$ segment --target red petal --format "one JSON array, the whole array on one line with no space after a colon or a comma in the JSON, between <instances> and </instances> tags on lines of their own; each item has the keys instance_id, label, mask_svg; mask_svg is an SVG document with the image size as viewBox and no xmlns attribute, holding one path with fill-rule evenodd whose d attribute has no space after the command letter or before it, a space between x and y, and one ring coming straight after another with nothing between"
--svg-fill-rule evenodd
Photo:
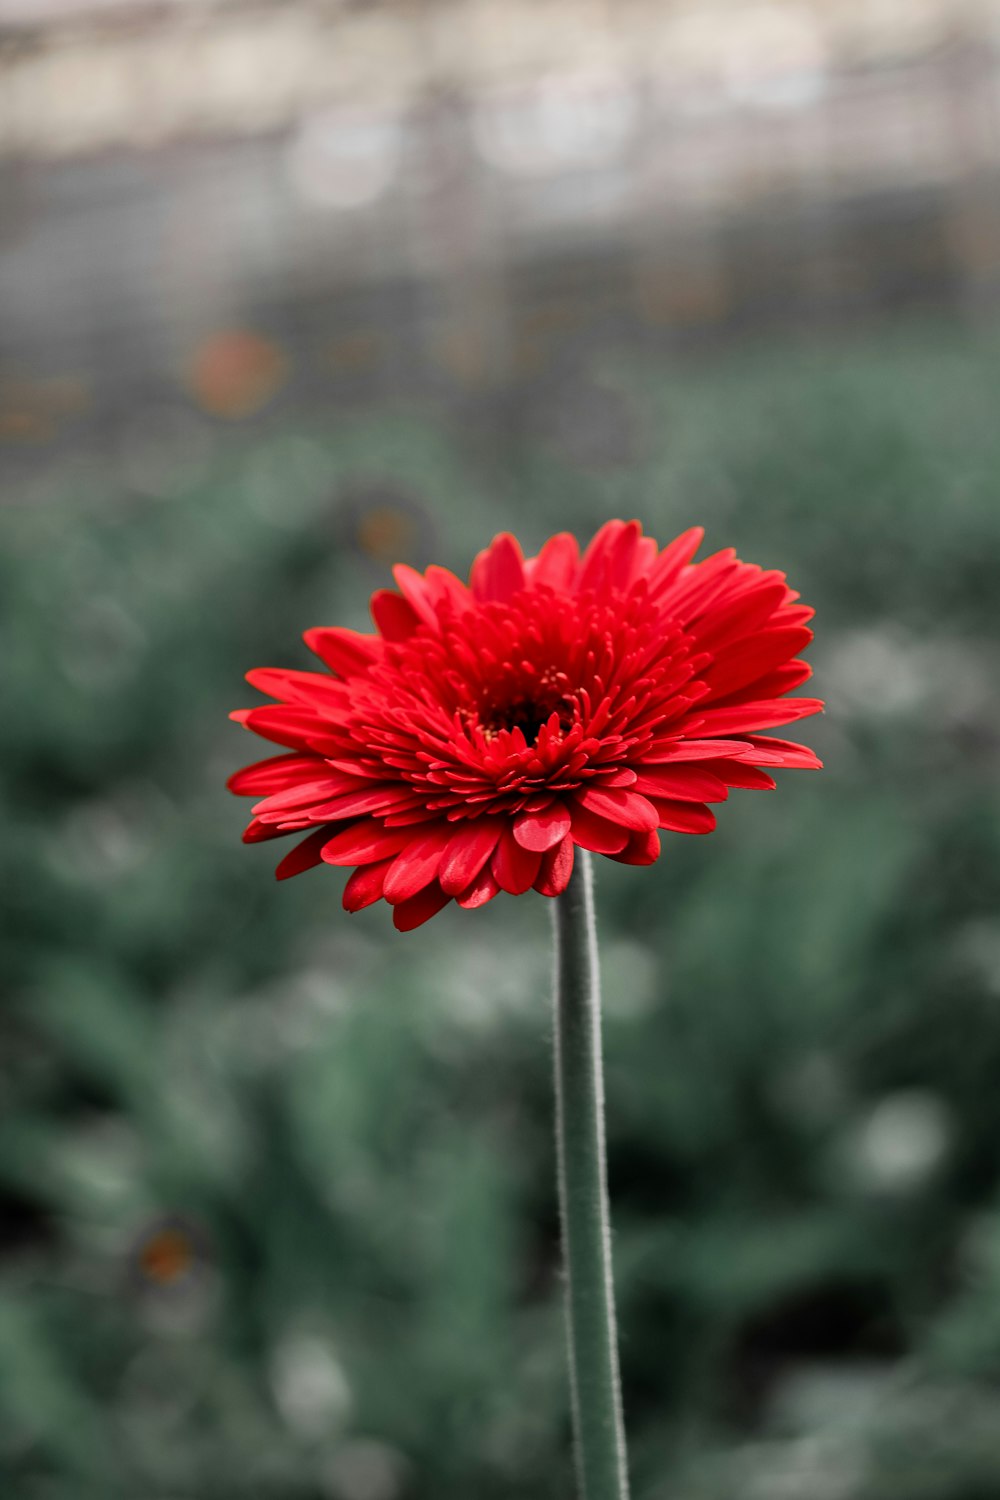
<instances>
[{"instance_id":1,"label":"red petal","mask_svg":"<svg viewBox=\"0 0 1000 1500\"><path fill-rule=\"evenodd\" d=\"M606 788L634 788L637 780L637 772L624 766L613 771L600 773L592 784Z\"/></svg>"},{"instance_id":2,"label":"red petal","mask_svg":"<svg viewBox=\"0 0 1000 1500\"><path fill-rule=\"evenodd\" d=\"M226 783L229 790L238 795L270 795L295 784L313 779L323 765L319 757L290 754L271 757L243 768L232 775Z\"/></svg>"},{"instance_id":3,"label":"red petal","mask_svg":"<svg viewBox=\"0 0 1000 1500\"><path fill-rule=\"evenodd\" d=\"M715 608L703 619L696 632L698 647L718 653L733 642L742 638L751 638L756 631L773 617L789 591L783 580L777 578L762 585L759 580L751 591L738 594L736 598Z\"/></svg>"},{"instance_id":4,"label":"red petal","mask_svg":"<svg viewBox=\"0 0 1000 1500\"><path fill-rule=\"evenodd\" d=\"M373 621L385 640L395 642L408 639L419 626L420 620L415 610L403 597L391 590L379 590L371 597L370 610Z\"/></svg>"},{"instance_id":5,"label":"red petal","mask_svg":"<svg viewBox=\"0 0 1000 1500\"><path fill-rule=\"evenodd\" d=\"M377 863L364 865L353 871L345 886L342 901L345 910L354 913L370 905L382 898L386 873L391 866L393 860L384 860Z\"/></svg>"},{"instance_id":6,"label":"red petal","mask_svg":"<svg viewBox=\"0 0 1000 1500\"><path fill-rule=\"evenodd\" d=\"M476 598L483 601L494 600L506 600L525 586L525 581L521 549L516 539L508 533L500 533L489 547L479 554L473 564L470 577L472 591Z\"/></svg>"},{"instance_id":7,"label":"red petal","mask_svg":"<svg viewBox=\"0 0 1000 1500\"><path fill-rule=\"evenodd\" d=\"M728 708L707 709L698 712L697 727L700 731L723 734L744 732L783 725L822 711L824 703L817 699L778 699L751 702Z\"/></svg>"},{"instance_id":8,"label":"red petal","mask_svg":"<svg viewBox=\"0 0 1000 1500\"><path fill-rule=\"evenodd\" d=\"M640 775L645 767L738 756L746 753L747 745L741 740L685 739L654 744L635 764Z\"/></svg>"},{"instance_id":9,"label":"red petal","mask_svg":"<svg viewBox=\"0 0 1000 1500\"><path fill-rule=\"evenodd\" d=\"M534 883L534 889L544 896L555 897L562 893L566 888L572 873L575 855L575 845L571 835L567 835L557 847L550 850L543 856L538 875Z\"/></svg>"},{"instance_id":10,"label":"red petal","mask_svg":"<svg viewBox=\"0 0 1000 1500\"><path fill-rule=\"evenodd\" d=\"M261 823L259 819L253 818L242 834L242 842L249 844L268 841L275 838L283 836L286 830Z\"/></svg>"},{"instance_id":11,"label":"red petal","mask_svg":"<svg viewBox=\"0 0 1000 1500\"><path fill-rule=\"evenodd\" d=\"M638 521L633 520L624 525L608 555L606 581L608 587L626 592L637 575L641 557L642 528Z\"/></svg>"},{"instance_id":12,"label":"red petal","mask_svg":"<svg viewBox=\"0 0 1000 1500\"><path fill-rule=\"evenodd\" d=\"M229 716L264 739L296 749L305 749L311 736L322 729L322 720L314 713L303 708L280 706L265 706L248 710L238 710Z\"/></svg>"},{"instance_id":13,"label":"red petal","mask_svg":"<svg viewBox=\"0 0 1000 1500\"><path fill-rule=\"evenodd\" d=\"M259 691L284 703L298 704L322 712L343 707L347 701L343 684L329 673L311 672L274 668L257 668L246 673L246 680Z\"/></svg>"},{"instance_id":14,"label":"red petal","mask_svg":"<svg viewBox=\"0 0 1000 1500\"><path fill-rule=\"evenodd\" d=\"M394 861L385 881L384 896L389 903L395 905L410 899L434 880L441 862L441 854L451 835L451 827L443 823L433 826L426 832L410 840Z\"/></svg>"},{"instance_id":15,"label":"red petal","mask_svg":"<svg viewBox=\"0 0 1000 1500\"><path fill-rule=\"evenodd\" d=\"M769 672L764 676L728 694L722 702L717 702L714 694L712 699L713 705L731 707L744 701L779 698L793 691L811 678L813 674L812 666L802 661L792 661Z\"/></svg>"},{"instance_id":16,"label":"red petal","mask_svg":"<svg viewBox=\"0 0 1000 1500\"><path fill-rule=\"evenodd\" d=\"M304 808L317 805L323 801L342 794L346 790L361 787L370 789L370 784L334 772L325 777L287 786L270 794L251 809L257 817L300 807ZM313 770L320 770L324 763L317 759L312 762Z\"/></svg>"},{"instance_id":17,"label":"red petal","mask_svg":"<svg viewBox=\"0 0 1000 1500\"><path fill-rule=\"evenodd\" d=\"M782 624L805 623L814 618L816 611L812 608L798 604L784 606L778 613L777 617ZM789 599L798 599L798 594L790 592Z\"/></svg>"},{"instance_id":18,"label":"red petal","mask_svg":"<svg viewBox=\"0 0 1000 1500\"><path fill-rule=\"evenodd\" d=\"M633 833L624 849L618 853L610 856L615 861L628 864L645 866L655 863L661 852L660 838L656 831Z\"/></svg>"},{"instance_id":19,"label":"red petal","mask_svg":"<svg viewBox=\"0 0 1000 1500\"><path fill-rule=\"evenodd\" d=\"M577 794L577 802L591 812L631 830L648 831L657 827L655 810L645 797L634 791L613 789L588 788Z\"/></svg>"},{"instance_id":20,"label":"red petal","mask_svg":"<svg viewBox=\"0 0 1000 1500\"><path fill-rule=\"evenodd\" d=\"M313 806L308 812L312 821L339 821L367 814L397 815L403 810L419 805L420 798L406 787L396 783L373 784L369 781L361 790L353 789L330 800Z\"/></svg>"},{"instance_id":21,"label":"red petal","mask_svg":"<svg viewBox=\"0 0 1000 1500\"><path fill-rule=\"evenodd\" d=\"M570 533L565 532L554 535L546 542L538 556L525 566L532 583L543 584L559 591L568 591L573 583L579 559L579 548L576 538Z\"/></svg>"},{"instance_id":22,"label":"red petal","mask_svg":"<svg viewBox=\"0 0 1000 1500\"><path fill-rule=\"evenodd\" d=\"M690 623L729 587L742 566L737 560L735 550L730 548L721 551L680 572L674 582L666 589L653 591L661 608L679 620Z\"/></svg>"},{"instance_id":23,"label":"red petal","mask_svg":"<svg viewBox=\"0 0 1000 1500\"><path fill-rule=\"evenodd\" d=\"M804 769L821 769L823 764L810 748L797 743L769 736L751 735L747 737L752 748L748 757L751 761L776 766Z\"/></svg>"},{"instance_id":24,"label":"red petal","mask_svg":"<svg viewBox=\"0 0 1000 1500\"><path fill-rule=\"evenodd\" d=\"M661 552L650 575L650 591L653 596L663 591L678 577L682 568L688 564L704 538L704 527L694 527L681 534Z\"/></svg>"},{"instance_id":25,"label":"red petal","mask_svg":"<svg viewBox=\"0 0 1000 1500\"><path fill-rule=\"evenodd\" d=\"M617 519L606 522L597 532L586 549L581 562L578 586L579 591L598 588L605 582L609 559L618 540L625 528L625 523Z\"/></svg>"},{"instance_id":26,"label":"red petal","mask_svg":"<svg viewBox=\"0 0 1000 1500\"><path fill-rule=\"evenodd\" d=\"M459 906L465 909L475 909L487 903L500 893L501 888L488 866L486 866L457 898Z\"/></svg>"},{"instance_id":27,"label":"red petal","mask_svg":"<svg viewBox=\"0 0 1000 1500\"><path fill-rule=\"evenodd\" d=\"M383 818L384 825L390 829L408 829L412 831L415 825L432 821L439 819L441 815L438 810L421 807L418 800L417 806L385 814Z\"/></svg>"},{"instance_id":28,"label":"red petal","mask_svg":"<svg viewBox=\"0 0 1000 1500\"><path fill-rule=\"evenodd\" d=\"M511 830L506 828L493 854L491 864L492 872L502 889L513 895L523 894L531 887L538 873L542 857L540 853L524 849L515 839Z\"/></svg>"},{"instance_id":29,"label":"red petal","mask_svg":"<svg viewBox=\"0 0 1000 1500\"><path fill-rule=\"evenodd\" d=\"M393 923L397 930L404 932L412 930L427 921L445 907L452 898L442 891L439 885L436 882L409 899L398 904L393 909Z\"/></svg>"},{"instance_id":30,"label":"red petal","mask_svg":"<svg viewBox=\"0 0 1000 1500\"><path fill-rule=\"evenodd\" d=\"M611 854L619 852L628 842L629 830L616 823L609 822L593 813L578 802L571 807L572 824L571 835L576 844L594 853Z\"/></svg>"},{"instance_id":31,"label":"red petal","mask_svg":"<svg viewBox=\"0 0 1000 1500\"><path fill-rule=\"evenodd\" d=\"M743 789L768 790L775 789L776 783L772 777L747 762L726 761L716 763L716 769L728 787Z\"/></svg>"},{"instance_id":32,"label":"red petal","mask_svg":"<svg viewBox=\"0 0 1000 1500\"><path fill-rule=\"evenodd\" d=\"M308 835L279 862L275 873L278 880L289 878L316 866L322 862L321 850L328 837L328 830L320 829Z\"/></svg>"},{"instance_id":33,"label":"red petal","mask_svg":"<svg viewBox=\"0 0 1000 1500\"><path fill-rule=\"evenodd\" d=\"M643 769L636 783L636 790L644 794L690 801L724 801L727 797L727 782L721 778L717 768L720 764L733 765L737 763L730 761L713 763L716 769L709 770L702 766L691 764L671 766L650 767Z\"/></svg>"},{"instance_id":34,"label":"red petal","mask_svg":"<svg viewBox=\"0 0 1000 1500\"><path fill-rule=\"evenodd\" d=\"M406 829L386 829L381 822L367 818L336 834L324 847L322 856L325 862L336 865L347 865L377 861L398 853L414 836Z\"/></svg>"},{"instance_id":35,"label":"red petal","mask_svg":"<svg viewBox=\"0 0 1000 1500\"><path fill-rule=\"evenodd\" d=\"M420 620L436 630L439 624L436 606L436 591L419 572L405 564L398 564L393 569L393 576L400 590Z\"/></svg>"},{"instance_id":36,"label":"red petal","mask_svg":"<svg viewBox=\"0 0 1000 1500\"><path fill-rule=\"evenodd\" d=\"M645 568L656 560L656 543L643 537L639 521L614 520L607 523L599 530L586 550L581 563L578 587L580 591L592 590L599 591L615 590L625 592Z\"/></svg>"},{"instance_id":37,"label":"red petal","mask_svg":"<svg viewBox=\"0 0 1000 1500\"><path fill-rule=\"evenodd\" d=\"M786 664L808 645L813 637L812 631L802 625L761 631L750 641L742 642L716 657L715 662L703 673L703 679L710 685L712 698L726 697L763 679L777 668ZM758 700L765 696L757 693Z\"/></svg>"},{"instance_id":38,"label":"red petal","mask_svg":"<svg viewBox=\"0 0 1000 1500\"><path fill-rule=\"evenodd\" d=\"M303 638L308 647L342 678L348 678L365 671L380 658L382 649L377 637L340 627L318 627L305 631Z\"/></svg>"},{"instance_id":39,"label":"red petal","mask_svg":"<svg viewBox=\"0 0 1000 1500\"><path fill-rule=\"evenodd\" d=\"M464 823L453 835L444 852L439 873L440 884L447 893L455 896L464 891L487 863L499 839L502 825L498 820L486 818Z\"/></svg>"},{"instance_id":40,"label":"red petal","mask_svg":"<svg viewBox=\"0 0 1000 1500\"><path fill-rule=\"evenodd\" d=\"M468 587L448 569L433 564L428 567L424 576L427 585L438 606L445 605L459 611L466 609L472 604L472 598Z\"/></svg>"},{"instance_id":41,"label":"red petal","mask_svg":"<svg viewBox=\"0 0 1000 1500\"><path fill-rule=\"evenodd\" d=\"M514 837L524 849L543 853L561 842L570 830L571 820L569 813L564 806L556 805L539 812L523 815L514 824Z\"/></svg>"},{"instance_id":42,"label":"red petal","mask_svg":"<svg viewBox=\"0 0 1000 1500\"><path fill-rule=\"evenodd\" d=\"M711 832L716 826L715 816L709 808L703 805L665 799L654 799L659 818L659 827L692 834L705 834Z\"/></svg>"}]
</instances>

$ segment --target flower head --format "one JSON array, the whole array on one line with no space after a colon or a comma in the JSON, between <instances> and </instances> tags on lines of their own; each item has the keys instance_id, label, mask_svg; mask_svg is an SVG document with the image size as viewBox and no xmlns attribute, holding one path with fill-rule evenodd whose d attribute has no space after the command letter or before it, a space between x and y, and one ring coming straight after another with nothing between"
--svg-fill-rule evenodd
<instances>
[{"instance_id":1,"label":"flower head","mask_svg":"<svg viewBox=\"0 0 1000 1500\"><path fill-rule=\"evenodd\" d=\"M817 768L818 758L803 746L761 733L821 710L820 700L785 696L811 675L798 656L811 638L809 610L781 574L744 563L730 549L693 563L702 529L689 530L661 551L636 522L611 521L600 530L582 556L571 534L554 535L536 557L525 559L515 538L503 533L475 559L468 586L442 567L394 569L398 591L380 590L370 601L375 634L328 627L306 631L305 640L326 671L258 669L247 680L277 702L231 716L287 751L239 771L228 783L233 792L258 797L245 842L305 834L276 868L279 880L324 863L353 868L342 901L350 912L385 898L401 931L418 926L454 899L465 909L483 905L501 892L559 895L569 880L577 846L630 864L651 864L660 854L660 830L707 834L716 822L708 804L726 800L730 788L774 788L773 767Z\"/></svg>"}]
</instances>

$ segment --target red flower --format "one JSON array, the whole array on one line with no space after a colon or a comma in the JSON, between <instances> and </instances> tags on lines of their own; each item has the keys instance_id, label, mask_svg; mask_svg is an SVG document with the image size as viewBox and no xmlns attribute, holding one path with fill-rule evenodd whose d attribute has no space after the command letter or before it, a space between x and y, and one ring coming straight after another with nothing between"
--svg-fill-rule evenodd
<instances>
[{"instance_id":1,"label":"red flower","mask_svg":"<svg viewBox=\"0 0 1000 1500\"><path fill-rule=\"evenodd\" d=\"M503 533L474 561L468 586L442 567L394 569L398 591L379 590L370 601L376 635L332 627L309 630L304 639L329 671L254 670L247 680L278 703L237 712L231 717L290 751L241 770L228 783L233 792L259 797L245 842L307 833L276 869L280 880L324 862L353 868L342 899L349 912L385 898L401 931L417 927L455 898L466 909L482 905L502 891L557 896L569 881L576 846L631 864L650 864L660 855L659 829L706 834L716 823L708 803L725 801L730 787L772 789L771 767L817 768L821 763L808 748L760 733L821 710L820 700L785 697L811 675L797 655L809 643L812 610L799 604L782 574L743 563L729 549L692 564L703 532L691 529L661 551L636 522L611 521L602 527L582 557L571 534L554 535L535 558L524 559L516 539Z\"/></svg>"}]
</instances>

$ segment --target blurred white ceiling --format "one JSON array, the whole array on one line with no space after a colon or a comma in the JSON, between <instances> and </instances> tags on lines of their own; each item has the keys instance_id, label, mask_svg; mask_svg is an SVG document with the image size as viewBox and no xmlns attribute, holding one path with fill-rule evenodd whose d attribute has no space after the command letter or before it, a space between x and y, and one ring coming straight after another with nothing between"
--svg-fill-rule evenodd
<instances>
[{"instance_id":1,"label":"blurred white ceiling","mask_svg":"<svg viewBox=\"0 0 1000 1500\"><path fill-rule=\"evenodd\" d=\"M1000 38L1000 0L647 0L509 0L501 7L484 0L439 0L416 7L404 3L353 5L344 0L0 0L0 154L54 157L88 154L114 146L148 146L186 137L250 135L288 128L318 109L349 107L366 115L401 112L443 94L470 96L500 117L524 91L550 98L553 111L572 112L560 99L601 95L605 135L615 99L645 91L682 116L756 105L780 110L806 108L820 95L830 74L925 59L965 44L993 53ZM483 128L495 151L511 150L510 131L496 122Z\"/></svg>"}]
</instances>

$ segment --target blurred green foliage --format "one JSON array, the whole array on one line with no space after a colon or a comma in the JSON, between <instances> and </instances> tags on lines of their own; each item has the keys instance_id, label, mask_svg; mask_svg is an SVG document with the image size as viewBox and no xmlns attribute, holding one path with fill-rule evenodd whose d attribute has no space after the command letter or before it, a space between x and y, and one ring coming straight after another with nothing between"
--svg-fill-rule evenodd
<instances>
[{"instance_id":1,"label":"blurred green foliage","mask_svg":"<svg viewBox=\"0 0 1000 1500\"><path fill-rule=\"evenodd\" d=\"M831 711L803 734L829 761L822 776L787 774L774 797L735 793L711 839L672 838L652 871L599 864L612 1182L626 1403L638 1500L986 1500L1000 1492L1000 853L996 579L1000 562L999 342L958 328L924 325L812 349L792 344L667 357L611 344L590 354L586 402L557 387L526 392L519 408L434 404L216 432L188 413L197 441L144 483L109 450L50 470L3 517L5 973L0 1070L0 1473L13 1500L549 1500L572 1493L550 1132L549 930L544 900L503 898L475 915L451 908L413 935L397 936L383 906L348 919L334 870L275 886L273 848L240 846L244 809L222 790L225 774L261 753L224 715L254 698L240 678L251 665L305 665L300 630L316 622L365 626L367 597L392 554L464 568L495 530L513 528L530 548L565 526L585 536L610 515L638 516L661 541L695 521L754 561L784 568L818 611L814 666ZM606 406L614 442L595 451L592 414Z\"/></svg>"}]
</instances>

